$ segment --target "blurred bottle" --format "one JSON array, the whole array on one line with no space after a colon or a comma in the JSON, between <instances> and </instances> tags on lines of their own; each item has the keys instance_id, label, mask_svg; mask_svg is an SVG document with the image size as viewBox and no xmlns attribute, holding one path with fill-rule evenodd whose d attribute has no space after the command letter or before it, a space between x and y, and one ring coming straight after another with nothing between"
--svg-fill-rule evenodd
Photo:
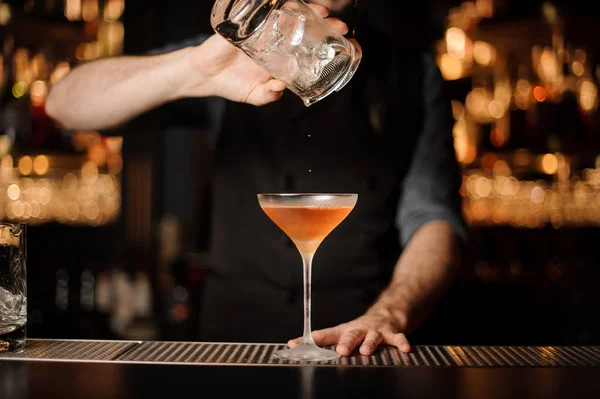
<instances>
[{"instance_id":1,"label":"blurred bottle","mask_svg":"<svg viewBox=\"0 0 600 399\"><path fill-rule=\"evenodd\" d=\"M31 105L32 127L32 139L30 145L31 147L39 150L56 151L61 150L62 145L60 132L53 120L47 115L45 107L46 102L49 92L50 78L53 63L50 55L43 51L40 51L33 55L29 68L31 69L30 73L33 81L29 90Z\"/></svg>"},{"instance_id":2,"label":"blurred bottle","mask_svg":"<svg viewBox=\"0 0 600 399\"><path fill-rule=\"evenodd\" d=\"M9 107L13 100L12 89L14 85L14 81L12 63L13 50L12 45L12 38L6 38L2 53L0 57L0 138L7 143L9 148L3 149L2 156L9 151L14 141L14 132L10 137L9 127L13 125L12 119L16 119L13 116L13 112Z\"/></svg>"},{"instance_id":3,"label":"blurred bottle","mask_svg":"<svg viewBox=\"0 0 600 399\"><path fill-rule=\"evenodd\" d=\"M49 21L56 21L61 22L66 20L65 9L68 3L73 3L77 4L77 1L57 0L17 0L12 2L15 9L20 11L26 15L42 20Z\"/></svg>"},{"instance_id":4,"label":"blurred bottle","mask_svg":"<svg viewBox=\"0 0 600 399\"><path fill-rule=\"evenodd\" d=\"M110 324L111 330L120 337L127 337L128 329L135 317L135 311L132 284L129 274L122 269L117 269L113 270L112 279L114 298L114 305L112 309Z\"/></svg>"},{"instance_id":5,"label":"blurred bottle","mask_svg":"<svg viewBox=\"0 0 600 399\"><path fill-rule=\"evenodd\" d=\"M143 320L151 318L153 313L152 308L152 290L150 280L147 274L144 271L140 270L136 272L134 286L133 288L134 292L135 310L137 318Z\"/></svg>"},{"instance_id":6,"label":"blurred bottle","mask_svg":"<svg viewBox=\"0 0 600 399\"><path fill-rule=\"evenodd\" d=\"M153 317L153 299L151 284L148 274L143 269L139 269L133 277L132 291L134 312L135 314L127 331L127 338L137 340L155 340L157 335L156 328Z\"/></svg>"},{"instance_id":7,"label":"blurred bottle","mask_svg":"<svg viewBox=\"0 0 600 399\"><path fill-rule=\"evenodd\" d=\"M31 109L26 67L29 61L29 53L26 49L20 48L5 54L4 66L5 70L5 82L2 89L2 99L0 100L2 104L2 132L10 142L12 147L19 148L25 148L29 146L31 141L33 127L32 122Z\"/></svg>"}]
</instances>

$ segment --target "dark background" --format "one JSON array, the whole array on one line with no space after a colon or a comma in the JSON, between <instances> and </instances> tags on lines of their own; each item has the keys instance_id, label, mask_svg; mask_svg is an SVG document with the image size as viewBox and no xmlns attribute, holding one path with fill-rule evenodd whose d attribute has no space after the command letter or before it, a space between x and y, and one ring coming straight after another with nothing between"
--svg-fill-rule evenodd
<instances>
[{"instance_id":1,"label":"dark background","mask_svg":"<svg viewBox=\"0 0 600 399\"><path fill-rule=\"evenodd\" d=\"M70 338L126 338L149 337L170 340L194 340L196 298L202 287L202 251L206 243L206 176L210 167L207 145L201 132L178 129L158 132L150 126L141 126L127 133L124 146L123 215L117 223L103 228L83 228L52 223L30 229L30 336ZM470 231L471 243L460 275L443 302L431 318L414 336L415 343L446 344L502 344L523 345L600 344L600 296L596 288L600 275L600 260L596 249L600 230L595 226L568 226L557 229L550 226L535 229L472 225ZM139 54L212 31L208 23L212 1L127 0L122 20L126 30L124 50L125 54ZM83 310L78 306L80 276L84 269L96 273L119 270L134 278L137 272L147 273L153 284L153 316L134 318L126 330L114 328L115 311ZM435 41L444 37L447 12L462 3L457 1L404 2L389 0L370 0L368 19L397 39L433 52ZM500 48L514 49L516 59L523 47L526 54L533 45L550 39L540 27L542 1L510 1L498 2L498 10L494 18L480 22L479 35ZM564 22L565 39L587 49L591 65L595 67L598 50L597 29L600 18L582 1L555 1ZM576 116L572 120L565 117L566 134L563 141L573 155L599 152L596 128L584 140L568 134L569 129L579 123ZM71 276L70 306L65 310L57 309L54 301L60 269ZM470 77L448 82L449 95L462 102L473 84ZM180 231L176 256L165 257L159 252L171 232ZM521 148L518 139L528 133L517 129L513 132L514 142L504 149L509 152Z\"/></svg>"}]
</instances>

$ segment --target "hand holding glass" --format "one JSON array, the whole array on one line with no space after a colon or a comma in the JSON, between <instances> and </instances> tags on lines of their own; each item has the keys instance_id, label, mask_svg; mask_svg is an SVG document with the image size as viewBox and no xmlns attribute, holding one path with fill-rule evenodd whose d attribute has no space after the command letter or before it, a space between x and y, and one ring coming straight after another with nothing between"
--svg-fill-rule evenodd
<instances>
[{"instance_id":1,"label":"hand holding glass","mask_svg":"<svg viewBox=\"0 0 600 399\"><path fill-rule=\"evenodd\" d=\"M303 0L216 0L212 12L211 23L214 30L243 51L258 64L265 68L273 77L286 83L289 89L301 98L307 107L335 92L341 90L351 79L359 66L362 56L361 51L343 36L333 32L327 21L318 16Z\"/></svg>"}]
</instances>

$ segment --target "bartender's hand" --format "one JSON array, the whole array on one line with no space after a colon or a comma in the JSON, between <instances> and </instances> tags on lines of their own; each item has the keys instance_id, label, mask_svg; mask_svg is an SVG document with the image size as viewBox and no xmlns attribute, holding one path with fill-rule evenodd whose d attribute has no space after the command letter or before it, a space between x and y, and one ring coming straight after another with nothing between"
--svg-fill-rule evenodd
<instances>
[{"instance_id":1,"label":"bartender's hand","mask_svg":"<svg viewBox=\"0 0 600 399\"><path fill-rule=\"evenodd\" d=\"M364 315L352 321L330 328L313 332L313 338L318 345L336 345L337 352L343 356L350 355L357 347L362 355L371 355L378 345L385 344L394 346L403 352L408 352L412 349L404 333L411 332L425 320L441 298L458 271L461 257L458 237L452 226L444 221L433 220L424 224L415 232L399 258L390 283ZM290 347L296 347L302 340L297 339L287 342Z\"/></svg>"},{"instance_id":2,"label":"bartender's hand","mask_svg":"<svg viewBox=\"0 0 600 399\"><path fill-rule=\"evenodd\" d=\"M167 53L149 56L127 56L107 57L79 65L51 88L46 104L46 112L56 123L68 129L79 130L102 130L120 126L144 113L167 103L184 98L218 96L234 101L262 105L278 100L286 87L283 82L273 79L267 71L253 62L248 56L221 37L215 34L202 44ZM310 5L315 11L329 22L334 31L344 34L348 31L347 25L338 19L326 18L329 10L319 5Z\"/></svg>"},{"instance_id":3,"label":"bartender's hand","mask_svg":"<svg viewBox=\"0 0 600 399\"><path fill-rule=\"evenodd\" d=\"M244 53L220 36L215 34L200 46L191 55L192 68L204 79L198 81L190 80L192 86L184 88L186 97L209 94L238 102L243 102L260 106L276 101L281 97L286 87L285 83L272 77L265 69L258 65ZM308 4L319 16L327 19L334 31L343 34L348 33L348 26L339 19L327 18L329 10L322 6L315 4Z\"/></svg>"},{"instance_id":4,"label":"bartender's hand","mask_svg":"<svg viewBox=\"0 0 600 399\"><path fill-rule=\"evenodd\" d=\"M406 337L390 318L375 311L370 312L352 321L334 327L321 330L313 331L312 335L317 345L336 345L336 351L342 356L348 356L358 348L360 353L367 356L372 354L379 345L385 344L397 347L401 352L410 352L411 348L409 342ZM301 338L288 341L288 346L291 348L298 346L301 342Z\"/></svg>"}]
</instances>

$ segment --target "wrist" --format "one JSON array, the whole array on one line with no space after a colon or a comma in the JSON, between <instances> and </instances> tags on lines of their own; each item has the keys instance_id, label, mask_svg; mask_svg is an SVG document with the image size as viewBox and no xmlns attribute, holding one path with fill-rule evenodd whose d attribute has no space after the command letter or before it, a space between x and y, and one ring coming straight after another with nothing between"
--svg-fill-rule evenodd
<instances>
[{"instance_id":1,"label":"wrist","mask_svg":"<svg viewBox=\"0 0 600 399\"><path fill-rule=\"evenodd\" d=\"M203 97L213 95L208 80L201 71L193 67L196 47L189 47L184 49L176 51L167 55L168 59L165 63L166 80L170 89L168 95L170 101L178 100L191 97Z\"/></svg>"}]
</instances>

